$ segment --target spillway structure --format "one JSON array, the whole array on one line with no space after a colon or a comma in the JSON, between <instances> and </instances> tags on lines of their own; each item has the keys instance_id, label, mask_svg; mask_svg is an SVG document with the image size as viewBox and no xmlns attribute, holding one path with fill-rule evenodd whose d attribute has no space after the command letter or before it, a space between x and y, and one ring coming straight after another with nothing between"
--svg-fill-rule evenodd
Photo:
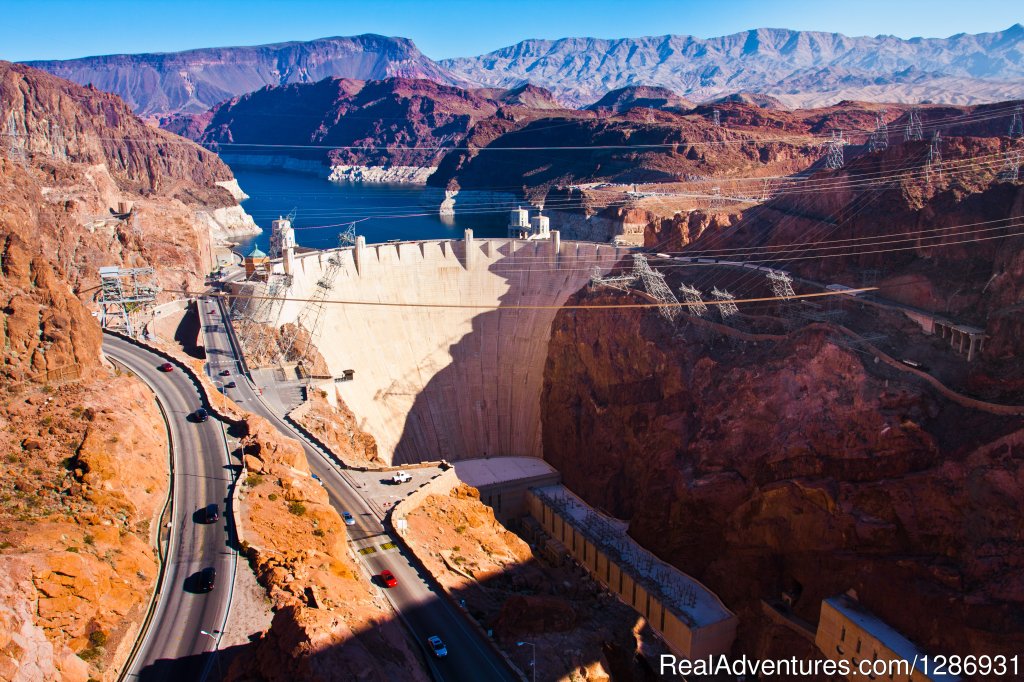
<instances>
[{"instance_id":1,"label":"spillway structure","mask_svg":"<svg viewBox=\"0 0 1024 682\"><path fill-rule=\"evenodd\" d=\"M327 273L333 280L322 310L316 344L334 379L351 370L352 381L323 382L330 401L340 397L356 417L359 427L376 438L380 457L394 464L501 456L542 456L541 393L553 318L568 297L587 284L596 266L606 274L630 249L588 242L561 241L554 231L551 240L475 239L468 229L464 240L438 240L365 245L360 237L354 247L298 254L291 265L291 286L274 322L277 327L295 322ZM284 262L273 262L272 268L283 272Z\"/></svg>"}]
</instances>

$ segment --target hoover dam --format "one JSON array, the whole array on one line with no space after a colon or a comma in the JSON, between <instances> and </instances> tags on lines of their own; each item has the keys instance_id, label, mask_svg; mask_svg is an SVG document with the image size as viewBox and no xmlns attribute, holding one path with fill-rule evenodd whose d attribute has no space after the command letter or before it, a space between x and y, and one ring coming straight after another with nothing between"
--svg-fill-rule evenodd
<instances>
[{"instance_id":1,"label":"hoover dam","mask_svg":"<svg viewBox=\"0 0 1024 682\"><path fill-rule=\"evenodd\" d=\"M329 381L338 391L327 390L329 401L340 397L355 416L360 428L376 437L379 457L393 464L500 456L542 456L540 400L551 325L558 308L587 282L595 267L605 274L628 250L606 244L560 241L556 232L550 240L474 239L469 230L464 240L423 241L366 245L359 239L354 247L297 254L270 263L272 276L290 271L291 283L271 322L275 327L296 323L305 314L304 323L316 328L315 343L334 379L353 369L352 381ZM310 313L309 306L326 277L331 285L319 312Z\"/></svg>"}]
</instances>

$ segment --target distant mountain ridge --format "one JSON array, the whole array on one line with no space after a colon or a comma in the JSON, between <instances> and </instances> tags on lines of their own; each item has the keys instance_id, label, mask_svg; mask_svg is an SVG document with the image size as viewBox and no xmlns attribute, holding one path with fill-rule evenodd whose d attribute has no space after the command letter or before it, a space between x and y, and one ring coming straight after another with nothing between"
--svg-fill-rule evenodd
<instances>
[{"instance_id":1,"label":"distant mountain ridge","mask_svg":"<svg viewBox=\"0 0 1024 682\"><path fill-rule=\"evenodd\" d=\"M527 40L482 56L444 60L438 64L461 79L491 87L512 87L526 80L548 89L565 102L579 106L596 101L608 91L632 85L663 86L691 100L703 101L742 90L775 96L789 106L817 106L845 99L884 101L918 101L929 98L952 103L1018 98L1024 90L1024 26L1017 24L1001 32L959 35L946 38L849 37L842 34L762 28L710 39L681 35L619 39L571 38L556 40Z\"/></svg>"},{"instance_id":2,"label":"distant mountain ridge","mask_svg":"<svg viewBox=\"0 0 1024 682\"><path fill-rule=\"evenodd\" d=\"M36 61L27 63L73 81L121 95L141 116L202 112L223 101L267 86L318 81L331 76L367 81L398 77L432 80L440 84L508 90L531 84L551 91L562 105L581 107L595 102L612 90L643 86L666 88L684 99L701 102L741 92L772 97L789 107L818 107L850 98L863 101L977 103L1024 97L1024 26L1016 24L1003 31L938 38L850 37L837 33L762 28L709 39L683 35L619 39L567 38L556 40L527 40L481 56L434 61L422 54L410 40L370 34L248 47L207 48L174 53L102 56L60 61Z\"/></svg>"},{"instance_id":3,"label":"distant mountain ridge","mask_svg":"<svg viewBox=\"0 0 1024 682\"><path fill-rule=\"evenodd\" d=\"M119 95L141 116L204 112L222 101L272 85L319 81L330 76L371 81L391 77L422 78L445 84L457 84L457 80L420 52L411 40L366 34L352 37L330 37L305 42L297 41L246 47L205 48L172 53L122 54L57 61L32 61L27 64L81 84L90 84L99 89Z\"/></svg>"}]
</instances>

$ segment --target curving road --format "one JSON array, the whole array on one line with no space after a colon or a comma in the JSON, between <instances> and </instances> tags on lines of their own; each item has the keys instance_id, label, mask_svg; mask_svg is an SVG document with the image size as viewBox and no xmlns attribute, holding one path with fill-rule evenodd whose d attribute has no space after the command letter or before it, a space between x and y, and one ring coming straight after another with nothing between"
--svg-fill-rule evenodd
<instances>
[{"instance_id":1,"label":"curving road","mask_svg":"<svg viewBox=\"0 0 1024 682\"><path fill-rule=\"evenodd\" d=\"M426 637L437 634L446 642L449 654L445 659L436 659L425 653L433 677L440 682L480 681L515 682L520 679L492 649L482 633L469 623L465 614L434 590L432 580L418 570L414 561L398 548L385 550L380 546L395 541L331 458L312 444L267 406L241 371L241 363L226 326L226 316L219 300L199 300L199 313L207 349L208 373L224 384L236 381L236 387L223 390L245 409L266 418L282 433L302 443L311 469L321 480L329 494L331 503L337 511L350 511L356 519L356 525L348 528L350 541L356 549L373 546L373 554L359 555L367 572L375 576L385 569L391 570L398 580L398 586L390 589L381 588L417 641L426 649ZM224 369L230 372L229 376L219 376Z\"/></svg>"},{"instance_id":2,"label":"curving road","mask_svg":"<svg viewBox=\"0 0 1024 682\"><path fill-rule=\"evenodd\" d=\"M139 649L122 679L152 681L204 680L210 673L214 662L215 636L202 633L222 630L230 605L236 555L228 507L233 474L221 423L212 418L204 423L192 422L189 416L202 404L198 390L178 365L168 374L156 368L165 361L162 357L113 335L104 334L103 351L110 358L134 372L152 388L166 418L171 437L174 470L173 503L166 565L153 616ZM194 574L210 565L217 569L217 585L211 593L195 592ZM194 514L210 503L216 503L220 510L220 521L211 524L197 523Z\"/></svg>"}]
</instances>

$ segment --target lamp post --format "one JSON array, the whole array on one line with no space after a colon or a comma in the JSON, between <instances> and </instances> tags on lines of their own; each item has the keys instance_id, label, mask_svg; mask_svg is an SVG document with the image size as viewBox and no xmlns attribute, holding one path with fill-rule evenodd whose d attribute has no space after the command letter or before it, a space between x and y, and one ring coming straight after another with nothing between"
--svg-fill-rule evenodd
<instances>
[{"instance_id":1,"label":"lamp post","mask_svg":"<svg viewBox=\"0 0 1024 682\"><path fill-rule=\"evenodd\" d=\"M214 648L212 656L216 660L218 672L218 679L222 680L223 678L220 661L218 656L219 650L219 644L220 636L224 633L219 630L205 631L207 630L200 630L201 634L209 636L210 638L214 640Z\"/></svg>"},{"instance_id":2,"label":"lamp post","mask_svg":"<svg viewBox=\"0 0 1024 682\"><path fill-rule=\"evenodd\" d=\"M518 647L526 646L527 645L531 647L532 657L531 667L532 669L532 681L536 682L536 656L535 643L523 641L519 641L516 643Z\"/></svg>"}]
</instances>

